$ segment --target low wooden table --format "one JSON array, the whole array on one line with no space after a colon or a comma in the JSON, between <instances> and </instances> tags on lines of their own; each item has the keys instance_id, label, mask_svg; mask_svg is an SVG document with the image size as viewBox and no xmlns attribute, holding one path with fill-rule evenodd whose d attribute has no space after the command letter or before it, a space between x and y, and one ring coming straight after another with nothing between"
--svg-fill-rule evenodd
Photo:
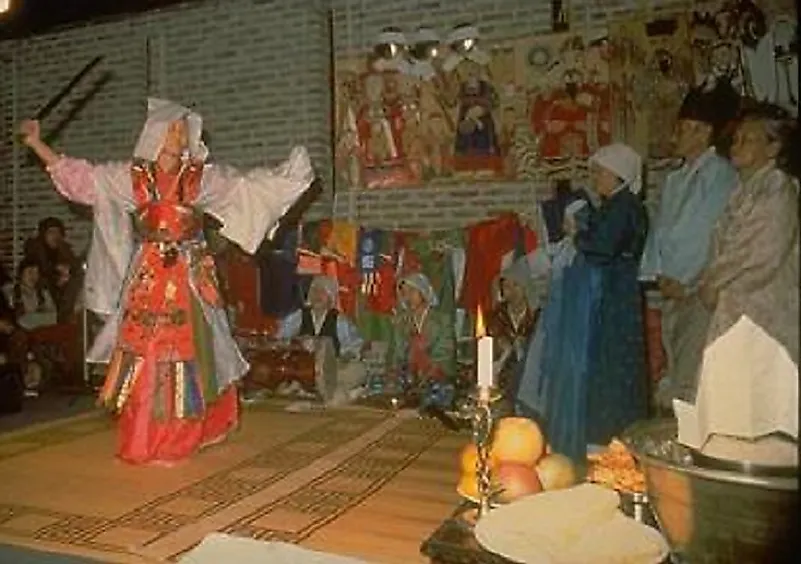
<instances>
[{"instance_id":1,"label":"low wooden table","mask_svg":"<svg viewBox=\"0 0 801 564\"><path fill-rule=\"evenodd\" d=\"M430 537L423 542L420 549L422 554L428 557L432 564L514 564L512 561L483 549L475 539L472 526L467 517L471 512L476 510L475 505L463 502L451 516L442 523Z\"/></svg>"}]
</instances>

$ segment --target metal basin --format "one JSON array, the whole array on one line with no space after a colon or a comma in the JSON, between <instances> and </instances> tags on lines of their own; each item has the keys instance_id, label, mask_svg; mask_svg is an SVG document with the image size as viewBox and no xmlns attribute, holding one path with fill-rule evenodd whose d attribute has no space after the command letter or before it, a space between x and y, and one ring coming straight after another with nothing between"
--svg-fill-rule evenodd
<instances>
[{"instance_id":1,"label":"metal basin","mask_svg":"<svg viewBox=\"0 0 801 564\"><path fill-rule=\"evenodd\" d=\"M700 564L780 564L796 561L801 550L798 528L799 476L755 476L740 472L707 468L696 465L690 450L676 442L677 424L673 419L643 421L629 428L624 435L624 442L638 460L645 474L649 500L659 525L670 546L674 562Z\"/></svg>"}]
</instances>

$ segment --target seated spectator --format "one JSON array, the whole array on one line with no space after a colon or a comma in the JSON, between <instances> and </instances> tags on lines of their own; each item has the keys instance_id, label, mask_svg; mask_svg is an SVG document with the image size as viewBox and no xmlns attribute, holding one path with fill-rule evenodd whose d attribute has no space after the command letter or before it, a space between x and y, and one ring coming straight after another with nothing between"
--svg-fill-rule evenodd
<instances>
[{"instance_id":1,"label":"seated spectator","mask_svg":"<svg viewBox=\"0 0 801 564\"><path fill-rule=\"evenodd\" d=\"M34 366L29 377L27 369L29 364L27 333L16 323L16 314L10 300L8 299L6 291L0 291L0 370L5 370L6 367L11 367L19 374L26 374L26 384L33 388L39 385L40 373ZM0 288L4 289L13 287L11 278L5 269L0 264Z\"/></svg>"},{"instance_id":2,"label":"seated spectator","mask_svg":"<svg viewBox=\"0 0 801 564\"><path fill-rule=\"evenodd\" d=\"M285 317L280 324L277 336L281 339L307 338L318 339L328 339L337 360L335 370L336 374L321 374L322 381L318 381L318 391L327 404L341 404L353 399L358 390L362 388L366 375L364 368L359 361L364 343L355 325L337 309L338 284L333 278L325 276L316 276L312 282L308 292L306 305ZM318 351L318 359L326 353Z\"/></svg>"},{"instance_id":3,"label":"seated spectator","mask_svg":"<svg viewBox=\"0 0 801 564\"><path fill-rule=\"evenodd\" d=\"M17 281L6 290L6 298L10 301L15 312L16 321L19 326L27 330L31 330L56 324L57 320L57 312L55 304L50 292L43 282L38 265L34 260L28 258L19 263Z\"/></svg>"},{"instance_id":4,"label":"seated spectator","mask_svg":"<svg viewBox=\"0 0 801 564\"><path fill-rule=\"evenodd\" d=\"M24 363L25 356L24 353L20 356L15 353L14 340L14 335L22 333L16 323L15 312L8 299L5 292L0 292L0 365L15 364L21 368ZM4 288L11 283L11 279L4 267L0 264L0 287Z\"/></svg>"},{"instance_id":5,"label":"seated spectator","mask_svg":"<svg viewBox=\"0 0 801 564\"><path fill-rule=\"evenodd\" d=\"M83 307L83 272L77 263L73 264L66 262L59 262L56 266L55 293L52 294L56 302L59 323L77 323Z\"/></svg>"},{"instance_id":6,"label":"seated spectator","mask_svg":"<svg viewBox=\"0 0 801 564\"><path fill-rule=\"evenodd\" d=\"M534 331L541 307L541 292L537 285L527 257L523 257L502 271L498 281L499 301L490 313L487 326L488 334L494 338L496 343L496 369L499 385L506 398L512 398L516 395L518 372L528 347L529 340Z\"/></svg>"},{"instance_id":7,"label":"seated spectator","mask_svg":"<svg viewBox=\"0 0 801 564\"><path fill-rule=\"evenodd\" d=\"M38 265L42 282L49 292L59 312L59 319L66 320L71 318L76 306L75 301L77 295L76 288L81 288L81 272L75 255L70 245L65 239L66 231L62 221L54 217L47 217L39 223L37 236L26 241L24 249L24 258Z\"/></svg>"},{"instance_id":8,"label":"seated spectator","mask_svg":"<svg viewBox=\"0 0 801 564\"><path fill-rule=\"evenodd\" d=\"M439 302L427 277L419 272L402 278L398 286L400 309L394 321L394 328L388 355L388 374L384 392L390 395L399 393L414 401L419 401L421 408L433 407L447 410L451 408L454 399L456 370L456 346L454 325L449 315L438 307Z\"/></svg>"}]
</instances>

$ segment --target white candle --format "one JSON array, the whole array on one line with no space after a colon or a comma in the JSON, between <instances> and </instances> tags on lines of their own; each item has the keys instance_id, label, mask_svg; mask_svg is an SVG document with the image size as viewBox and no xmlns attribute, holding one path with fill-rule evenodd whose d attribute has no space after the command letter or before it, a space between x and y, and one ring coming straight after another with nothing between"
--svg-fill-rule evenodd
<instances>
[{"instance_id":1,"label":"white candle","mask_svg":"<svg viewBox=\"0 0 801 564\"><path fill-rule=\"evenodd\" d=\"M478 339L477 346L477 385L480 390L489 390L493 385L493 338L486 334L482 313L479 308L477 315L476 330L476 335Z\"/></svg>"},{"instance_id":2,"label":"white candle","mask_svg":"<svg viewBox=\"0 0 801 564\"><path fill-rule=\"evenodd\" d=\"M491 388L493 385L493 338L488 336L479 337L478 344L478 384L479 388Z\"/></svg>"}]
</instances>

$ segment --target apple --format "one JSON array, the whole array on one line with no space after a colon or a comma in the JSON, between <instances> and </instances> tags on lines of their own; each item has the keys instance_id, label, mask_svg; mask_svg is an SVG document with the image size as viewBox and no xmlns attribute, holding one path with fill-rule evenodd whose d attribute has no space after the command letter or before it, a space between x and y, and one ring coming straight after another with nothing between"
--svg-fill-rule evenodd
<instances>
[{"instance_id":1,"label":"apple","mask_svg":"<svg viewBox=\"0 0 801 564\"><path fill-rule=\"evenodd\" d=\"M509 503L526 496L538 493L544 490L535 469L529 465L525 464L501 462L498 466L493 481L499 491L497 499L503 503Z\"/></svg>"}]
</instances>

